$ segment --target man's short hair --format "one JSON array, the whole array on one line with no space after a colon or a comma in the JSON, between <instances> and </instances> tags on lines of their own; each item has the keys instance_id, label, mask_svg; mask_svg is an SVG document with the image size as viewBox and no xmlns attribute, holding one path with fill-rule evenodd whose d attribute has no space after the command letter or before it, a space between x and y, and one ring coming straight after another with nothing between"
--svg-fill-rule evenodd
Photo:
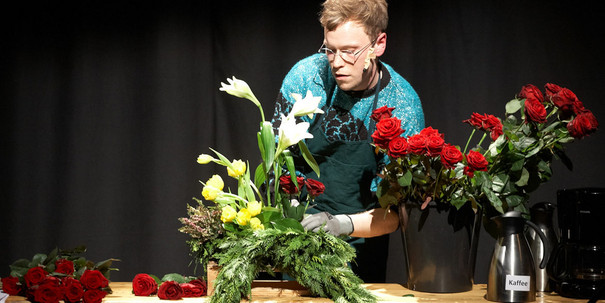
<instances>
[{"instance_id":1,"label":"man's short hair","mask_svg":"<svg viewBox=\"0 0 605 303\"><path fill-rule=\"evenodd\" d=\"M388 20L388 13L386 0L326 0L323 4L319 20L322 26L330 32L340 25L348 21L356 21L363 25L366 33L372 39L377 38L379 34L386 31Z\"/></svg>"}]
</instances>

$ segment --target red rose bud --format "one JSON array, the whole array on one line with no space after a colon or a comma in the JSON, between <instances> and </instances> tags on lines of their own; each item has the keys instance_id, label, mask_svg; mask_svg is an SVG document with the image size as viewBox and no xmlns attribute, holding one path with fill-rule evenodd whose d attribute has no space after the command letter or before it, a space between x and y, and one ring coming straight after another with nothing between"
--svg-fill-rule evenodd
<instances>
[{"instance_id":1,"label":"red rose bud","mask_svg":"<svg viewBox=\"0 0 605 303\"><path fill-rule=\"evenodd\" d=\"M43 267L37 266L38 267L33 267L28 270L24 277L24 279L28 288L30 288L41 283L44 280L48 273L45 271Z\"/></svg>"},{"instance_id":2,"label":"red rose bud","mask_svg":"<svg viewBox=\"0 0 605 303\"><path fill-rule=\"evenodd\" d=\"M392 157L395 158L399 158L405 156L408 152L408 146L407 139L406 139L402 137L399 137L395 138L389 142L388 150L387 154Z\"/></svg>"},{"instance_id":3,"label":"red rose bud","mask_svg":"<svg viewBox=\"0 0 605 303\"><path fill-rule=\"evenodd\" d=\"M441 152L440 157L441 163L447 168L451 169L455 167L455 165L463 160L463 155L461 151L456 147L450 144L445 144Z\"/></svg>"},{"instance_id":4,"label":"red rose bud","mask_svg":"<svg viewBox=\"0 0 605 303\"><path fill-rule=\"evenodd\" d=\"M297 194L302 186L305 178L299 177L297 175L296 179L298 184L298 188L292 180L290 175L283 175L279 178L280 186L281 190L286 193L289 194Z\"/></svg>"},{"instance_id":5,"label":"red rose bud","mask_svg":"<svg viewBox=\"0 0 605 303\"><path fill-rule=\"evenodd\" d=\"M442 135L437 134L433 134L433 135L428 136L426 142L427 145L426 150L426 154L431 157L438 156L441 152L445 142Z\"/></svg>"},{"instance_id":6,"label":"red rose bud","mask_svg":"<svg viewBox=\"0 0 605 303\"><path fill-rule=\"evenodd\" d=\"M525 100L525 109L526 121L530 121L538 123L545 123L547 114L546 110L543 104L538 100L534 98L530 98Z\"/></svg>"},{"instance_id":7,"label":"red rose bud","mask_svg":"<svg viewBox=\"0 0 605 303\"><path fill-rule=\"evenodd\" d=\"M576 116L572 121L568 123L567 128L570 135L575 138L582 138L594 132L598 129L598 122L595 116L590 111L586 110L585 111Z\"/></svg>"},{"instance_id":8,"label":"red rose bud","mask_svg":"<svg viewBox=\"0 0 605 303\"><path fill-rule=\"evenodd\" d=\"M386 118L379 121L376 126L376 129L380 137L390 140L401 135L405 131L401 127L401 120L395 117Z\"/></svg>"},{"instance_id":9,"label":"red rose bud","mask_svg":"<svg viewBox=\"0 0 605 303\"><path fill-rule=\"evenodd\" d=\"M74 273L74 264L72 261L65 259L58 259L55 263L56 267L55 272L67 275L70 275Z\"/></svg>"},{"instance_id":10,"label":"red rose bud","mask_svg":"<svg viewBox=\"0 0 605 303\"><path fill-rule=\"evenodd\" d=\"M34 292L34 297L36 302L45 303L58 303L63 297L63 293L59 283L59 280L55 278L56 279L49 279L45 280L41 283L37 287Z\"/></svg>"},{"instance_id":11,"label":"red rose bud","mask_svg":"<svg viewBox=\"0 0 605 303\"><path fill-rule=\"evenodd\" d=\"M584 108L582 104L574 93L570 90L566 88L561 88L558 92L551 97L552 102L560 111L563 117L567 118L575 113Z\"/></svg>"},{"instance_id":12,"label":"red rose bud","mask_svg":"<svg viewBox=\"0 0 605 303\"><path fill-rule=\"evenodd\" d=\"M182 298L183 296L183 291L181 287L177 282L173 281L164 281L160 286L158 292L158 296L160 299L167 300L178 300Z\"/></svg>"},{"instance_id":13,"label":"red rose bud","mask_svg":"<svg viewBox=\"0 0 605 303\"><path fill-rule=\"evenodd\" d=\"M3 278L0 279L0 280L2 284L2 290L7 294L12 296L16 296L20 294L22 289L22 287L18 284L19 282L19 278L11 276Z\"/></svg>"},{"instance_id":14,"label":"red rose bud","mask_svg":"<svg viewBox=\"0 0 605 303\"><path fill-rule=\"evenodd\" d=\"M554 95L558 93L558 92L563 88L558 85L550 83L548 83L545 85L546 97L550 99Z\"/></svg>"},{"instance_id":15,"label":"red rose bud","mask_svg":"<svg viewBox=\"0 0 605 303\"><path fill-rule=\"evenodd\" d=\"M86 303L101 303L103 299L107 294L106 292L99 289L89 289L84 292L83 298L83 302Z\"/></svg>"},{"instance_id":16,"label":"red rose bud","mask_svg":"<svg viewBox=\"0 0 605 303\"><path fill-rule=\"evenodd\" d=\"M325 190L325 186L322 182L312 179L307 179L305 182L306 187L308 192L312 197L316 197L322 194Z\"/></svg>"},{"instance_id":17,"label":"red rose bud","mask_svg":"<svg viewBox=\"0 0 605 303\"><path fill-rule=\"evenodd\" d=\"M82 283L83 287L89 290L92 289L97 289L104 288L108 286L109 282L101 272L97 270L89 270L85 270L80 279L81 284Z\"/></svg>"},{"instance_id":18,"label":"red rose bud","mask_svg":"<svg viewBox=\"0 0 605 303\"><path fill-rule=\"evenodd\" d=\"M200 297L204 295L205 293L205 288L199 287L201 286L196 284L190 283L181 283L180 285L183 291L183 297Z\"/></svg>"},{"instance_id":19,"label":"red rose bud","mask_svg":"<svg viewBox=\"0 0 605 303\"><path fill-rule=\"evenodd\" d=\"M153 278L147 274L141 273L135 276L132 282L133 292L135 296L148 296L153 295L157 293L158 287L157 283L154 278Z\"/></svg>"},{"instance_id":20,"label":"red rose bud","mask_svg":"<svg viewBox=\"0 0 605 303\"><path fill-rule=\"evenodd\" d=\"M484 116L477 113L473 113L470 119L464 120L461 122L469 124L472 126L476 128L482 128L483 124Z\"/></svg>"},{"instance_id":21,"label":"red rose bud","mask_svg":"<svg viewBox=\"0 0 605 303\"><path fill-rule=\"evenodd\" d=\"M382 106L382 107L375 109L372 114L370 118L377 122L378 122L383 119L392 117L392 111L396 108L392 107Z\"/></svg>"},{"instance_id":22,"label":"red rose bud","mask_svg":"<svg viewBox=\"0 0 605 303\"><path fill-rule=\"evenodd\" d=\"M526 84L528 85L523 86L521 90L517 96L521 99L527 99L532 98L536 99L541 102L545 101L544 100L544 97L541 91L535 86L531 84Z\"/></svg>"},{"instance_id":23,"label":"red rose bud","mask_svg":"<svg viewBox=\"0 0 605 303\"><path fill-rule=\"evenodd\" d=\"M63 286L64 298L65 302L78 302L82 300L84 292L84 290L79 280L75 279L71 277L66 277L63 281Z\"/></svg>"},{"instance_id":24,"label":"red rose bud","mask_svg":"<svg viewBox=\"0 0 605 303\"><path fill-rule=\"evenodd\" d=\"M415 134L417 135L410 136L407 141L408 145L408 152L418 155L423 155L424 153L425 155L427 143L426 145L427 138L426 136L419 134Z\"/></svg>"},{"instance_id":25,"label":"red rose bud","mask_svg":"<svg viewBox=\"0 0 605 303\"><path fill-rule=\"evenodd\" d=\"M474 171L487 171L488 162L482 154L476 151L471 150L467 155L467 167L465 167L464 172L467 175L471 177L474 175Z\"/></svg>"}]
</instances>

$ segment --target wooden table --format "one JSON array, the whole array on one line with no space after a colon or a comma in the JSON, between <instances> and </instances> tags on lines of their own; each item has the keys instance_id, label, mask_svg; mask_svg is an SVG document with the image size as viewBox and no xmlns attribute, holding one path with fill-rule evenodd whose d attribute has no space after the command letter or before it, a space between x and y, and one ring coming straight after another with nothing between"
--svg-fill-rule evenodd
<instances>
[{"instance_id":1,"label":"wooden table","mask_svg":"<svg viewBox=\"0 0 605 303\"><path fill-rule=\"evenodd\" d=\"M478 284L474 286L473 290L467 292L446 294L430 293L412 291L399 284L364 284L364 286L377 296L380 302L447 302L458 303L491 302L484 298L488 287L484 284ZM332 302L331 300L323 298L315 298L298 294L297 291L272 288L265 284L257 284L258 286L253 287L251 301L246 302ZM148 297L138 297L133 295L131 282L112 282L110 285L114 293L106 296L103 302L110 303L161 302L169 302L171 301L161 300L156 296ZM582 299L573 299L561 297L555 294L544 294L544 296L538 297L535 302L539 303L580 302L584 303L588 300ZM179 302L209 302L209 297L202 297L200 298L185 298ZM17 302L27 302L24 297L10 296L6 302L16 303Z\"/></svg>"}]
</instances>

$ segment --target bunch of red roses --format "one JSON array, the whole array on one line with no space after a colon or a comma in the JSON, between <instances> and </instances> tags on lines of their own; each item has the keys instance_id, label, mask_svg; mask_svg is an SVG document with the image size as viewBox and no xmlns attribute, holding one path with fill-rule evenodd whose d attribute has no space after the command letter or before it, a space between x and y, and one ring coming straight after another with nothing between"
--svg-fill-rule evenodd
<instances>
[{"instance_id":1,"label":"bunch of red roses","mask_svg":"<svg viewBox=\"0 0 605 303\"><path fill-rule=\"evenodd\" d=\"M571 170L571 162L564 152L564 144L584 137L596 131L599 125L592 112L588 110L572 91L554 84L547 83L544 94L533 84L523 86L517 97L506 104L506 119L502 120L492 115L473 113L469 119L463 121L474 128L462 153L458 147L445 143L442 134L428 126L418 134L405 138L399 136L405 131L400 128L401 121L390 114L394 108L383 107L376 110L371 117L377 122L376 131L372 136L376 147L388 155L390 160L383 172L383 181L379 185L377 194L382 205L397 204L407 198L426 203L431 199L450 203L458 208L470 201L475 209L487 204L494 210L501 213L512 210L528 213L526 206L530 193L552 176L551 164L554 157L561 159ZM476 131L485 132L478 143L464 156ZM482 145L488 135L491 140L486 148Z\"/></svg>"},{"instance_id":2,"label":"bunch of red roses","mask_svg":"<svg viewBox=\"0 0 605 303\"><path fill-rule=\"evenodd\" d=\"M171 280L167 277L174 277L174 275L168 276L161 280L154 276L144 273L140 273L135 276L132 282L133 292L134 296L149 296L156 295L163 300L178 300L187 297L198 297L205 296L207 292L207 285L205 281L200 279L185 279L184 277L180 276L175 279Z\"/></svg>"},{"instance_id":3,"label":"bunch of red roses","mask_svg":"<svg viewBox=\"0 0 605 303\"><path fill-rule=\"evenodd\" d=\"M375 110L372 115L372 119L377 122L375 131L372 135L373 141L378 150L388 155L389 161L382 173L383 181L379 184L377 193L381 205L396 204L406 199L422 202L422 209L432 200L442 201L456 190L459 180L467 176L472 178L475 171L486 171L488 163L482 154L472 150L466 155L456 146L445 142L443 134L429 126L422 130L417 134L406 137L400 136L406 131L401 128L401 120L391 115L394 108L384 106ZM455 169L462 170L463 174L457 173Z\"/></svg>"},{"instance_id":4,"label":"bunch of red roses","mask_svg":"<svg viewBox=\"0 0 605 303\"><path fill-rule=\"evenodd\" d=\"M105 276L98 270L92 270L86 269L78 280L75 276L75 269L74 264L71 260L63 259L58 259L55 263L56 268L53 272L49 272L42 266L31 267L23 277L23 279L13 276L2 278L2 287L4 292L10 295L19 295L27 297L28 301L43 303L55 303L60 301L71 302L97 303L102 301L102 300L110 290L108 286L109 282Z\"/></svg>"}]
</instances>

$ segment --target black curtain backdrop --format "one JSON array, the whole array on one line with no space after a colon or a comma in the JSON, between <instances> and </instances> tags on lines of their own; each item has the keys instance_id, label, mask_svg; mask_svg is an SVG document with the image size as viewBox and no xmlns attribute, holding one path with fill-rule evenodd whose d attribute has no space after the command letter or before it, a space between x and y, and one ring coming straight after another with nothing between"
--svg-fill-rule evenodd
<instances>
[{"instance_id":1,"label":"black curtain backdrop","mask_svg":"<svg viewBox=\"0 0 605 303\"><path fill-rule=\"evenodd\" d=\"M59 247L70 248L80 245L88 246L87 258L97 261L118 257L120 272L112 272L112 281L131 281L136 273L145 272L161 276L167 273L193 274L185 235L178 232L178 218L186 215L186 204L201 196L200 181L224 170L212 165L197 165L196 156L212 147L233 159L245 159L257 164L258 154L255 135L261 118L252 103L219 92L220 82L231 76L247 81L264 106L265 115L270 117L282 78L296 61L318 50L324 34L317 20L320 1L250 1L95 2L24 4L3 12L0 96L2 103L2 169L0 221L0 276L7 276L11 262ZM572 89L603 124L605 113L601 91L605 83L605 11L600 1L401 1L391 0L387 53L382 57L415 87L423 103L427 124L445 133L447 141L463 145L471 129L460 122L475 112L503 116L504 106L528 82L541 87L549 81ZM568 171L559 161L554 166L554 178L532 195L532 202L556 201L556 189L605 185L602 178L605 129L569 146L568 153L574 162L574 171ZM399 231L392 233L386 281L403 283L407 280ZM482 231L475 280L485 284L494 240Z\"/></svg>"}]
</instances>

